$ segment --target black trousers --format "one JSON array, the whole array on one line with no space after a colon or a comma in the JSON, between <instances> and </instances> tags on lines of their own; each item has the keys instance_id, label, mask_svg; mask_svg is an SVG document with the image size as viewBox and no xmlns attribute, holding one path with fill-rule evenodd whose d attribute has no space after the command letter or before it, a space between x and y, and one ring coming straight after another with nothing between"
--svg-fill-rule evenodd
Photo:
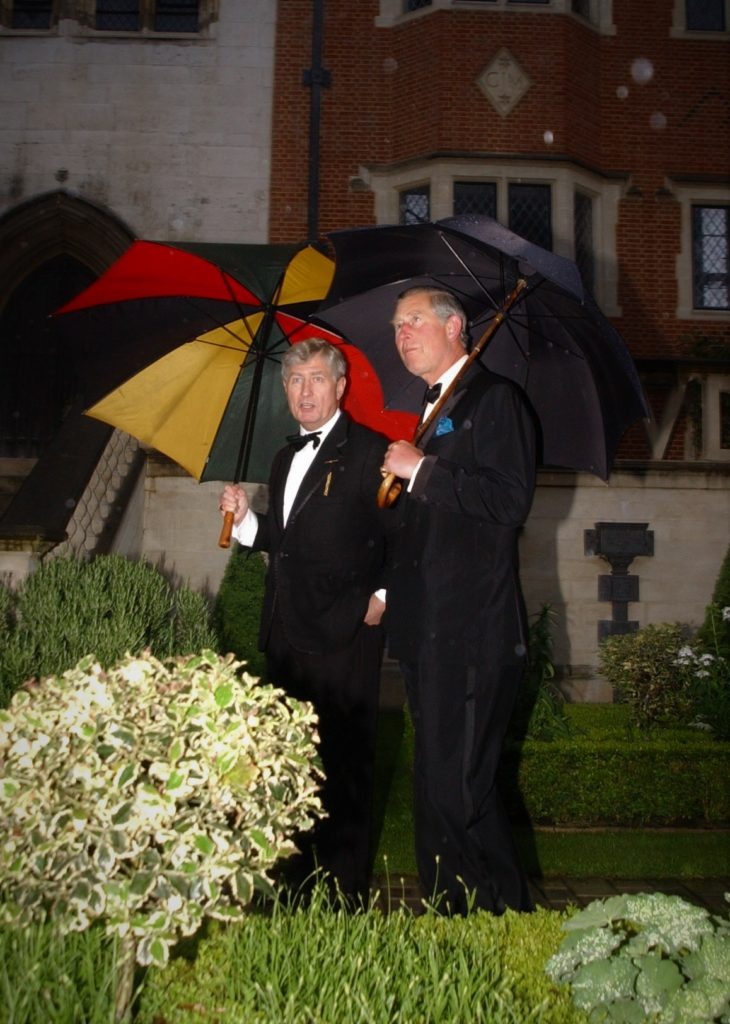
<instances>
[{"instance_id":1,"label":"black trousers","mask_svg":"<svg viewBox=\"0 0 730 1024\"><path fill-rule=\"evenodd\" d=\"M351 646L342 650L317 653L300 652L290 646L280 623L274 621L266 650L269 680L297 699L311 701L319 717L320 753L326 778L322 789L322 801L328 817L319 822L312 832L300 834L296 841L302 853L285 870L291 881L304 881L317 866L330 873L346 896L367 900L372 864L371 830L376 732L383 639L381 628L362 625Z\"/></svg>"},{"instance_id":2,"label":"black trousers","mask_svg":"<svg viewBox=\"0 0 730 1024\"><path fill-rule=\"evenodd\" d=\"M479 674L475 668L457 665L439 666L431 660L416 664L401 664L415 733L414 784L415 847L420 879L426 898L435 898L443 912L462 914L472 907L501 913L508 907L524 911L534 909L527 880L521 868L510 827L496 787L496 773L503 743L523 669L512 665L490 675Z\"/></svg>"}]
</instances>

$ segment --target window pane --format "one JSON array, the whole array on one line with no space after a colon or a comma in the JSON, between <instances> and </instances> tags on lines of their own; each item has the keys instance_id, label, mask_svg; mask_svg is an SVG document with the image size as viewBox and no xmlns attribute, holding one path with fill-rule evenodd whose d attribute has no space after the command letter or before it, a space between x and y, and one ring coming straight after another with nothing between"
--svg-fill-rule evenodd
<instances>
[{"instance_id":1,"label":"window pane","mask_svg":"<svg viewBox=\"0 0 730 1024\"><path fill-rule=\"evenodd\" d=\"M199 32L198 7L198 0L157 0L153 25L154 31L163 32Z\"/></svg>"},{"instance_id":2,"label":"window pane","mask_svg":"<svg viewBox=\"0 0 730 1024\"><path fill-rule=\"evenodd\" d=\"M52 4L51 0L17 0L13 5L11 23L12 28L23 29L34 29L39 30L51 28Z\"/></svg>"},{"instance_id":3,"label":"window pane","mask_svg":"<svg viewBox=\"0 0 730 1024\"><path fill-rule=\"evenodd\" d=\"M453 211L455 215L473 214L489 216L496 219L496 187L495 183L477 182L454 182L453 189Z\"/></svg>"},{"instance_id":4,"label":"window pane","mask_svg":"<svg viewBox=\"0 0 730 1024\"><path fill-rule=\"evenodd\" d=\"M430 214L430 189L427 185L401 192L399 205L400 215L399 223L408 224L421 223L429 220Z\"/></svg>"},{"instance_id":5,"label":"window pane","mask_svg":"<svg viewBox=\"0 0 730 1024\"><path fill-rule=\"evenodd\" d=\"M591 0L572 0L571 5L571 12L587 20L591 21Z\"/></svg>"},{"instance_id":6,"label":"window pane","mask_svg":"<svg viewBox=\"0 0 730 1024\"><path fill-rule=\"evenodd\" d=\"M725 0L686 0L686 26L687 30L710 31L725 31Z\"/></svg>"},{"instance_id":7,"label":"window pane","mask_svg":"<svg viewBox=\"0 0 730 1024\"><path fill-rule=\"evenodd\" d=\"M431 5L432 0L404 0L403 10L405 13L423 8Z\"/></svg>"},{"instance_id":8,"label":"window pane","mask_svg":"<svg viewBox=\"0 0 730 1024\"><path fill-rule=\"evenodd\" d=\"M575 261L581 273L584 285L590 292L594 292L595 280L595 268L593 238L593 200L585 194L580 192L574 192L574 245Z\"/></svg>"},{"instance_id":9,"label":"window pane","mask_svg":"<svg viewBox=\"0 0 730 1024\"><path fill-rule=\"evenodd\" d=\"M696 309L730 309L730 277L728 266L730 207L695 206L692 211L693 243L693 304Z\"/></svg>"},{"instance_id":10,"label":"window pane","mask_svg":"<svg viewBox=\"0 0 730 1024\"><path fill-rule=\"evenodd\" d=\"M124 31L137 31L141 28L139 0L97 0L96 9L96 18L95 27L99 30Z\"/></svg>"},{"instance_id":11,"label":"window pane","mask_svg":"<svg viewBox=\"0 0 730 1024\"><path fill-rule=\"evenodd\" d=\"M529 240L549 250L552 250L551 212L550 205L551 201L550 186L539 185L509 184L509 226L511 230Z\"/></svg>"}]
</instances>

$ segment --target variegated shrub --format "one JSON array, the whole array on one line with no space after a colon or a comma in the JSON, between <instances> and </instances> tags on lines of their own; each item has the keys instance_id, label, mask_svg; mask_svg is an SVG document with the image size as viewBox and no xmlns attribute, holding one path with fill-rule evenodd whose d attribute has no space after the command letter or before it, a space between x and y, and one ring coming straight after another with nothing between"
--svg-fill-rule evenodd
<instances>
[{"instance_id":1,"label":"variegated shrub","mask_svg":"<svg viewBox=\"0 0 730 1024\"><path fill-rule=\"evenodd\" d=\"M310 829L322 812L318 791L320 774L316 759L316 719L311 705L294 701L245 673L240 662L208 652L161 663L150 655L128 656L106 671L89 655L64 675L26 684L0 714L0 900L5 921L20 924L50 916L66 931L81 930L103 917L107 931L135 941L138 963L165 963L170 947L180 936L193 934L206 916L227 920L241 917L255 890L271 887L269 871L277 859L293 853L296 831Z\"/></svg>"}]
</instances>

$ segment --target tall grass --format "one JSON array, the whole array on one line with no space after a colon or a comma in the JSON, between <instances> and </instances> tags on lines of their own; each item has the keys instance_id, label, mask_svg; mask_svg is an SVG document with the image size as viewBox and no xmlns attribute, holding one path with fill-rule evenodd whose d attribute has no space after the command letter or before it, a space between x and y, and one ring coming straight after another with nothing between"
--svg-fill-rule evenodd
<instances>
[{"instance_id":1,"label":"tall grass","mask_svg":"<svg viewBox=\"0 0 730 1024\"><path fill-rule=\"evenodd\" d=\"M310 904L275 904L268 913L255 913L240 925L215 930L199 944L194 962L179 958L162 971L150 971L137 1015L139 1024L195 1024L208 1019L224 1024L415 1024L420 1021L435 1024L491 1024L539 1022L565 1024L585 1020L573 1010L566 991L551 984L544 973L544 963L561 942L561 914L543 911L528 916L509 912L501 919L479 911L467 918L441 918L431 912L418 917L402 911L386 915L374 910L353 914L331 904L325 894L316 892Z\"/></svg>"},{"instance_id":2,"label":"tall grass","mask_svg":"<svg viewBox=\"0 0 730 1024\"><path fill-rule=\"evenodd\" d=\"M102 930L96 927L85 932L61 936L49 925L38 924L24 929L0 928L0 1024L114 1024L114 997L118 953L116 941L105 937Z\"/></svg>"}]
</instances>

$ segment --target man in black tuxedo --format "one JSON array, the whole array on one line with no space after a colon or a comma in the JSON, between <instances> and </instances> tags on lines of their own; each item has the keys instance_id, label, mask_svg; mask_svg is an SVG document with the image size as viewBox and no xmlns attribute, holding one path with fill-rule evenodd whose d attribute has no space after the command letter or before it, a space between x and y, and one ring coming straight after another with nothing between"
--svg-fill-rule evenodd
<instances>
[{"instance_id":1,"label":"man in black tuxedo","mask_svg":"<svg viewBox=\"0 0 730 1024\"><path fill-rule=\"evenodd\" d=\"M507 907L528 911L533 905L494 781L502 745L525 663L527 634L517 568L517 539L531 506L536 475L536 431L531 411L516 385L487 371L476 361L470 365L417 447L403 440L389 445L381 470L409 482L399 503L401 518L393 543L393 565L388 577L386 627L390 655L400 661L414 725L416 747L414 769L416 849L421 884L427 896L439 897L442 909L463 914L471 905L500 913ZM418 287L401 294L394 315L395 343L406 368L430 385L449 386L466 360L466 314L451 293ZM436 396L430 394L424 415L430 413Z\"/></svg>"},{"instance_id":2,"label":"man in black tuxedo","mask_svg":"<svg viewBox=\"0 0 730 1024\"><path fill-rule=\"evenodd\" d=\"M385 605L376 591L382 586L386 539L384 527L387 515L378 510L375 498L387 439L351 420L338 406L346 386L346 363L339 349L318 338L291 345L282 359L282 374L289 407L301 430L274 458L269 481L269 510L265 516L252 513L243 487L227 485L220 498L220 510L234 512L234 537L244 546L270 553L258 646L266 653L269 679L296 698L311 701L319 716L320 752L326 777L322 798L329 817L318 824L313 837L301 837L308 852L298 876L306 875L311 861L334 877L345 896L367 899L371 861L370 834L375 736L383 642L380 622Z\"/></svg>"}]
</instances>

